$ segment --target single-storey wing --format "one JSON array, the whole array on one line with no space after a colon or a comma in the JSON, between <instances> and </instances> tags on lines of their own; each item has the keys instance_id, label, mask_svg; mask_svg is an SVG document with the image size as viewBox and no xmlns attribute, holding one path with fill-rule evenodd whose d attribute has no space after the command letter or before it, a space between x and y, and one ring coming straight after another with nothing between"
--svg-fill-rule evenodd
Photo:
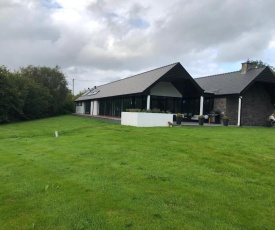
<instances>
[{"instance_id":1,"label":"single-storey wing","mask_svg":"<svg viewBox=\"0 0 275 230\"><path fill-rule=\"evenodd\" d=\"M269 67L257 68L251 63L246 62L242 64L241 70L233 72L194 79L205 91L214 93L214 98L213 110L226 114L230 119L230 124L241 125L264 125L267 119L274 110L275 98L275 77Z\"/></svg>"},{"instance_id":2,"label":"single-storey wing","mask_svg":"<svg viewBox=\"0 0 275 230\"><path fill-rule=\"evenodd\" d=\"M193 114L199 114L200 97L204 94L201 88L183 67L180 63L175 63L130 77L99 86L95 87L87 92L76 100L76 113L84 113L94 115L99 115L119 117L121 116L121 112L129 108L150 109L159 109L162 111L174 113L179 113L183 111L182 104L182 98L189 98L195 106L184 111L190 113L190 117Z\"/></svg>"}]
</instances>

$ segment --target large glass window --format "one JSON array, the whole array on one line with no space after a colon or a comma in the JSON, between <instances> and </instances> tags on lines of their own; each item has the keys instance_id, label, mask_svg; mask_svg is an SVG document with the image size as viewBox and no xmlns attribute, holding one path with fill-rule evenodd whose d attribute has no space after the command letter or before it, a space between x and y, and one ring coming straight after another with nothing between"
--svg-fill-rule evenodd
<instances>
[{"instance_id":1,"label":"large glass window","mask_svg":"<svg viewBox=\"0 0 275 230\"><path fill-rule=\"evenodd\" d=\"M214 98L204 98L204 114L211 114L209 113L213 110L214 106Z\"/></svg>"},{"instance_id":2,"label":"large glass window","mask_svg":"<svg viewBox=\"0 0 275 230\"><path fill-rule=\"evenodd\" d=\"M182 102L182 113L186 116L188 115L189 109L189 105L188 107L189 104L187 99L183 99Z\"/></svg>"},{"instance_id":3,"label":"large glass window","mask_svg":"<svg viewBox=\"0 0 275 230\"><path fill-rule=\"evenodd\" d=\"M194 115L199 115L200 103L200 99L198 98L183 98L182 103L182 113L186 115L185 116L189 117L189 118L193 116Z\"/></svg>"},{"instance_id":4,"label":"large glass window","mask_svg":"<svg viewBox=\"0 0 275 230\"><path fill-rule=\"evenodd\" d=\"M199 98L179 98L169 97L155 96L151 96L151 101L150 105L152 109L156 108L166 112L168 111L172 113L184 113L188 117L199 114L200 100ZM114 116L119 117L121 116L121 112L131 108L135 108L146 109L147 105L147 95L141 95L139 96L133 96L113 98L108 98L99 100L100 104L99 109L99 115ZM208 114L213 108L213 98L205 98L204 103L204 114Z\"/></svg>"},{"instance_id":5,"label":"large glass window","mask_svg":"<svg viewBox=\"0 0 275 230\"><path fill-rule=\"evenodd\" d=\"M175 113L175 99L173 98L167 98L166 107L166 111L173 113Z\"/></svg>"},{"instance_id":6,"label":"large glass window","mask_svg":"<svg viewBox=\"0 0 275 230\"><path fill-rule=\"evenodd\" d=\"M99 115L111 116L120 117L121 115L121 111L125 111L125 110L130 108L134 108L134 102L133 97L119 97L117 98L111 98L103 99L99 100L100 104L99 109ZM140 104L143 102L140 100L137 102Z\"/></svg>"},{"instance_id":7,"label":"large glass window","mask_svg":"<svg viewBox=\"0 0 275 230\"><path fill-rule=\"evenodd\" d=\"M195 115L199 115L200 103L200 99L194 99L194 103L193 114Z\"/></svg>"},{"instance_id":8,"label":"large glass window","mask_svg":"<svg viewBox=\"0 0 275 230\"><path fill-rule=\"evenodd\" d=\"M92 101L85 101L84 107L85 109L85 114L90 114L91 102Z\"/></svg>"},{"instance_id":9,"label":"large glass window","mask_svg":"<svg viewBox=\"0 0 275 230\"><path fill-rule=\"evenodd\" d=\"M181 98L175 98L175 106L174 113L182 113L182 102L181 104L182 100Z\"/></svg>"},{"instance_id":10,"label":"large glass window","mask_svg":"<svg viewBox=\"0 0 275 230\"><path fill-rule=\"evenodd\" d=\"M142 106L142 97L135 97L135 108L140 108L141 110Z\"/></svg>"},{"instance_id":11,"label":"large glass window","mask_svg":"<svg viewBox=\"0 0 275 230\"><path fill-rule=\"evenodd\" d=\"M161 111L175 113L180 113L181 111L181 98L167 97L155 96L151 96L151 109L160 109Z\"/></svg>"}]
</instances>

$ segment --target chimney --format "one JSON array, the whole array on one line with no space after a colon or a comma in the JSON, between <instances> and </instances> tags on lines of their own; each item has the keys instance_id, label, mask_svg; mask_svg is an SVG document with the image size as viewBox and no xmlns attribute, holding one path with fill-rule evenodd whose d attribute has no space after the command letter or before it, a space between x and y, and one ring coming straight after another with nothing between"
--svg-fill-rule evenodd
<instances>
[{"instance_id":1,"label":"chimney","mask_svg":"<svg viewBox=\"0 0 275 230\"><path fill-rule=\"evenodd\" d=\"M252 69L256 67L255 64L251 63L248 59L248 61L243 63L242 64L241 74L245 74L249 71L248 70Z\"/></svg>"}]
</instances>

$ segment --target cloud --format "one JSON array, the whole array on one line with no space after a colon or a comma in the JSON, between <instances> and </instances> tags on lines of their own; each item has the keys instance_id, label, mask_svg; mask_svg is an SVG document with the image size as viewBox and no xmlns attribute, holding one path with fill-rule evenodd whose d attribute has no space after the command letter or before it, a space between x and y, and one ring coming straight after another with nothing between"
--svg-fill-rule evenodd
<instances>
[{"instance_id":1,"label":"cloud","mask_svg":"<svg viewBox=\"0 0 275 230\"><path fill-rule=\"evenodd\" d=\"M89 84L95 85L148 70L179 61L193 77L234 70L239 63L248 59L262 60L270 65L274 65L275 16L274 11L275 4L273 0L262 1L258 0L248 1L227 0L221 1L216 0L202 1L172 0L168 1L136 0L131 1L121 0L80 0L76 1L62 0L1 0L0 5L0 63L12 69L16 69L29 64L51 66L59 65L65 71L69 78L77 77L81 80L92 80ZM79 89L85 85L79 84Z\"/></svg>"},{"instance_id":2,"label":"cloud","mask_svg":"<svg viewBox=\"0 0 275 230\"><path fill-rule=\"evenodd\" d=\"M54 0L42 0L42 5L47 8L50 9L59 9L63 7L59 4L59 3Z\"/></svg>"}]
</instances>

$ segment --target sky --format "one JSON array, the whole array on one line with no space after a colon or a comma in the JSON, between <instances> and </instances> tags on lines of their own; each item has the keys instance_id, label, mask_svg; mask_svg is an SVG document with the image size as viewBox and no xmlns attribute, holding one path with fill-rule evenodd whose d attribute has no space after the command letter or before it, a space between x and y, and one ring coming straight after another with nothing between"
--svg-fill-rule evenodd
<instances>
[{"instance_id":1,"label":"sky","mask_svg":"<svg viewBox=\"0 0 275 230\"><path fill-rule=\"evenodd\" d=\"M249 60L260 60L275 67L275 0L145 0L0 0L0 64L13 71L29 65L54 67L58 64L66 77L69 89L73 89L72 84L74 78L74 95L80 91L170 64L180 62L193 78L239 70L242 62Z\"/></svg>"}]
</instances>

